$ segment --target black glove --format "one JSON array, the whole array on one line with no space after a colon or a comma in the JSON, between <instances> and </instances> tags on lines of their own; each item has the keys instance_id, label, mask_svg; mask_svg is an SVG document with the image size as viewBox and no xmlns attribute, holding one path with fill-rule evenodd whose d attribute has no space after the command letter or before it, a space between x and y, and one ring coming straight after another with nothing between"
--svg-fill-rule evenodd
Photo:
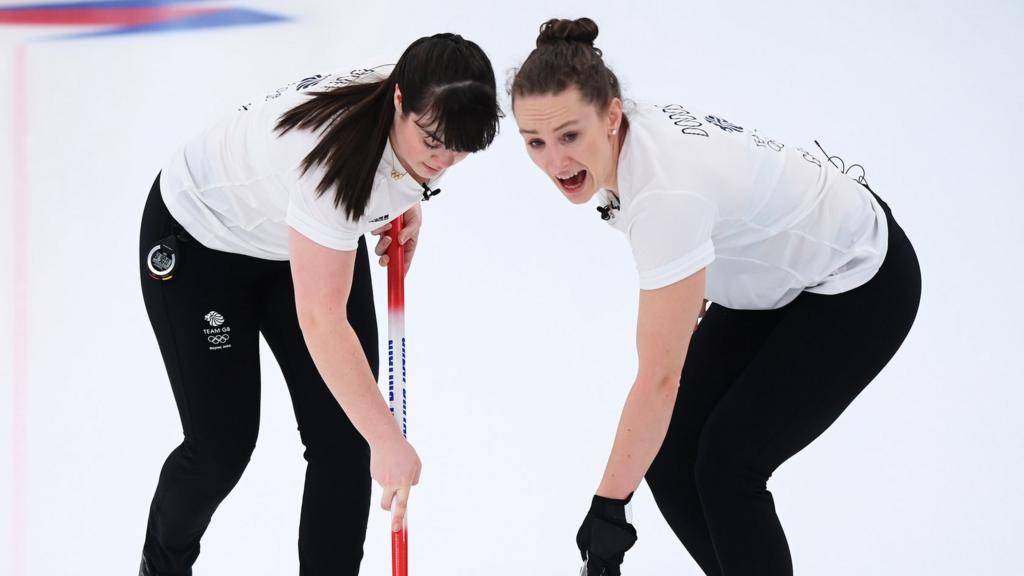
<instances>
[{"instance_id":1,"label":"black glove","mask_svg":"<svg viewBox=\"0 0 1024 576\"><path fill-rule=\"evenodd\" d=\"M594 495L590 509L577 533L577 544L585 565L579 576L620 576L620 566L624 559L624 554L633 546L637 539L637 532L628 520L626 508L632 497L631 493L625 500L612 499Z\"/></svg>"}]
</instances>

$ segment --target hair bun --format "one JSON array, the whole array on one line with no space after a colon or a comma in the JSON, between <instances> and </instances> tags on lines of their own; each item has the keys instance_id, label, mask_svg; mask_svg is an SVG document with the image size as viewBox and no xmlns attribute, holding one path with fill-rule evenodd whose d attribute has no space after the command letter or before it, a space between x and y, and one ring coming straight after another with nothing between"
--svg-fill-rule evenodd
<instances>
[{"instance_id":1,"label":"hair bun","mask_svg":"<svg viewBox=\"0 0 1024 576\"><path fill-rule=\"evenodd\" d=\"M598 35L598 25L589 18L584 17L575 20L565 19L551 19L541 25L536 44L539 47L560 42L577 42L592 46Z\"/></svg>"}]
</instances>

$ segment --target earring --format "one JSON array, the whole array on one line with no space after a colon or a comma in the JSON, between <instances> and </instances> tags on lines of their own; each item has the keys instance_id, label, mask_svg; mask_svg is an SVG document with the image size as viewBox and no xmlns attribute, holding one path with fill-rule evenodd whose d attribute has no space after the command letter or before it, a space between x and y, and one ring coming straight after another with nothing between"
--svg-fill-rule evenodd
<instances>
[{"instance_id":1,"label":"earring","mask_svg":"<svg viewBox=\"0 0 1024 576\"><path fill-rule=\"evenodd\" d=\"M617 135L618 130L616 129L612 129L610 132L611 135Z\"/></svg>"}]
</instances>

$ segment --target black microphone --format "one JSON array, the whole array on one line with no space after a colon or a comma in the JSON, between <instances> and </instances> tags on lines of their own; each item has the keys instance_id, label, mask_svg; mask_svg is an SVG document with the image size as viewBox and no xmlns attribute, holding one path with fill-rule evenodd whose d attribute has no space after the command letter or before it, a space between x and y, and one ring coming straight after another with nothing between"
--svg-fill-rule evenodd
<instances>
[{"instance_id":1,"label":"black microphone","mask_svg":"<svg viewBox=\"0 0 1024 576\"><path fill-rule=\"evenodd\" d=\"M441 189L431 189L427 183L420 183L424 191L422 197L422 201L429 201L433 197L438 195L441 193Z\"/></svg>"},{"instance_id":2,"label":"black microphone","mask_svg":"<svg viewBox=\"0 0 1024 576\"><path fill-rule=\"evenodd\" d=\"M596 209L601 215L601 219L607 221L611 219L613 215L612 212L620 209L620 205L616 203L614 199L610 199L608 204L604 206L597 206Z\"/></svg>"}]
</instances>

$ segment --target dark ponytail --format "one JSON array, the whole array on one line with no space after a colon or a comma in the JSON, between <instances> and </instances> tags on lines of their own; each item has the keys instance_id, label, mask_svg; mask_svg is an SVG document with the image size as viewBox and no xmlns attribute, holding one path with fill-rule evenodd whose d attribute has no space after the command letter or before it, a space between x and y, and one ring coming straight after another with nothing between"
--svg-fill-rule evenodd
<instances>
[{"instance_id":1,"label":"dark ponytail","mask_svg":"<svg viewBox=\"0 0 1024 576\"><path fill-rule=\"evenodd\" d=\"M436 124L436 133L446 148L462 152L477 152L490 145L497 133L501 111L497 103L494 73L489 60L478 45L455 34L439 34L415 40L402 54L388 78L378 82L349 84L314 94L309 100L289 110L279 118L276 128L282 135L295 128L320 132L317 144L302 162L303 174L316 166L324 166L324 175L317 187L319 195L335 188L334 204L345 212L348 219L357 220L363 216L394 118L394 87L399 86L403 95L402 114L414 113L422 116L424 125Z\"/></svg>"},{"instance_id":2,"label":"dark ponytail","mask_svg":"<svg viewBox=\"0 0 1024 576\"><path fill-rule=\"evenodd\" d=\"M574 85L580 92L584 100L595 105L601 110L605 110L613 98L622 98L618 78L604 63L601 50L593 46L599 31L595 21L585 17L576 20L552 19L541 25L535 48L514 75L510 91L513 102L516 96L548 94L557 94Z\"/></svg>"}]
</instances>

